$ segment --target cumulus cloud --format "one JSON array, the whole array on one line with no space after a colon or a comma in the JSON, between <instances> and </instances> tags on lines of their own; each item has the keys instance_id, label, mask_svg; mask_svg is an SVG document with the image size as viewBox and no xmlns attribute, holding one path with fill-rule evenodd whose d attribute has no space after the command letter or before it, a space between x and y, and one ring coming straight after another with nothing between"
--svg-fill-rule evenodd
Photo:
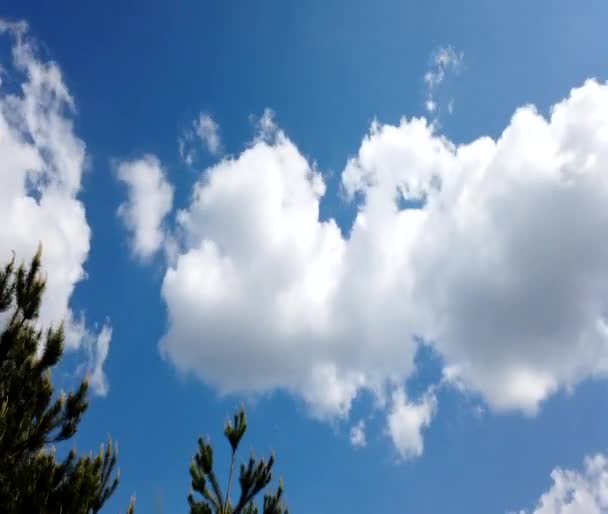
<instances>
[{"instance_id":1,"label":"cumulus cloud","mask_svg":"<svg viewBox=\"0 0 608 514\"><path fill-rule=\"evenodd\" d=\"M380 210L367 209L367 221L361 214L348 242L334 221L319 221L319 202L326 189L321 176L280 130L270 143L262 136L236 159L226 159L205 172L194 190L190 206L177 215L185 247L166 272L161 291L169 309L170 328L162 342L163 351L181 370L193 372L225 393L240 391L266 391L281 387L302 396L315 415L322 417L347 416L353 399L363 387L381 395L387 381L398 381L411 374L416 347L404 320L412 316L404 265L386 266L396 259L412 235L401 228L407 219L382 225ZM389 202L387 215L398 214L393 201Z\"/></svg>"},{"instance_id":2,"label":"cumulus cloud","mask_svg":"<svg viewBox=\"0 0 608 514\"><path fill-rule=\"evenodd\" d=\"M603 455L599 454L593 457L585 459L583 472L556 468L551 474L553 484L549 490L541 496L537 506L533 511L520 511L520 514L556 514L602 514L608 511L608 459Z\"/></svg>"},{"instance_id":3,"label":"cumulus cloud","mask_svg":"<svg viewBox=\"0 0 608 514\"><path fill-rule=\"evenodd\" d=\"M421 120L403 121L399 127L384 127L371 134L364 142L356 160L343 175L348 190L363 191L367 203L359 217L383 207L399 195L425 201L423 208L414 212L406 210L379 220L378 228L387 222L409 216L411 220L386 241L408 232L411 244L399 245L402 258L394 259L412 285L409 298L418 311L403 324L433 343L446 362L449 377L480 393L494 409L519 409L533 414L542 400L561 387L571 387L587 377L606 374L608 345L605 316L608 270L606 263L608 246L599 234L608 224L608 176L606 172L608 125L608 87L591 80L553 108L548 120L529 107L519 109L497 142L485 137L459 147L433 134Z\"/></svg>"},{"instance_id":4,"label":"cumulus cloud","mask_svg":"<svg viewBox=\"0 0 608 514\"><path fill-rule=\"evenodd\" d=\"M339 267L345 247L339 229L333 221L319 223L318 202L325 189L322 179L285 136L279 135L275 145L261 141L245 151L238 159L226 159L207 171L195 187L190 207L178 213L180 228L185 235L187 248L167 271L161 291L168 305L171 327L163 342L163 350L181 369L193 371L225 392L250 389L261 391L283 386L302 392L320 416L347 412L351 401L365 378L358 370L337 366L336 352L348 352L348 342L333 344L335 327L325 307L337 284ZM234 358L248 366L233 366Z\"/></svg>"},{"instance_id":5,"label":"cumulus cloud","mask_svg":"<svg viewBox=\"0 0 608 514\"><path fill-rule=\"evenodd\" d=\"M128 200L120 205L117 212L131 236L132 249L135 256L142 259L148 259L160 249L165 239L165 234L162 225L167 214L171 211L173 202L173 188L168 182L159 160L153 156L147 155L139 159L120 162L115 169L118 179L128 187Z\"/></svg>"},{"instance_id":6,"label":"cumulus cloud","mask_svg":"<svg viewBox=\"0 0 608 514\"><path fill-rule=\"evenodd\" d=\"M547 119L530 106L519 108L499 138L484 137L458 146L435 132L436 126L422 119L403 119L397 126L375 123L341 173L346 196L359 199L354 223L346 237L333 220L319 220L319 204L326 191L321 174L277 127L272 138L258 136L241 155L225 159L202 173L187 207L178 213L180 244L163 280L162 295L168 307L169 328L161 343L163 352L181 371L193 373L222 392L264 392L280 387L302 397L317 417L347 417L353 400L365 389L383 401L413 373L418 340L431 344L445 364L444 382L480 395L492 409L535 413L542 401L560 388L571 388L588 377L605 375L608 370L608 330L605 318L608 289L608 241L602 236L608 225L608 86L590 80L552 108ZM389 432L407 455L417 455L415 430L397 430L397 420L418 419L420 429L429 424L435 400L412 405L402 390L389 401Z\"/></svg>"},{"instance_id":7,"label":"cumulus cloud","mask_svg":"<svg viewBox=\"0 0 608 514\"><path fill-rule=\"evenodd\" d=\"M358 448L362 448L367 446L365 420L361 420L351 428L350 435L350 441L353 447Z\"/></svg>"},{"instance_id":8,"label":"cumulus cloud","mask_svg":"<svg viewBox=\"0 0 608 514\"><path fill-rule=\"evenodd\" d=\"M73 129L74 101L64 83L59 67L54 62L44 62L38 59L28 38L28 27L24 22L12 23L0 20L0 41L4 44L12 42L11 61L1 63L2 75L11 79L0 83L0 220L0 261L9 260L13 251L19 260L29 260L41 242L43 247L42 261L47 278L47 290L41 306L41 320L45 325L66 320L66 332L74 334L84 334L80 327L75 326L69 306L69 301L75 286L85 275L83 266L89 251L90 229L86 219L84 207L78 198L85 161L85 145L75 134ZM83 338L71 337L67 343L68 350L83 346ZM97 337L85 330L87 337Z\"/></svg>"},{"instance_id":9,"label":"cumulus cloud","mask_svg":"<svg viewBox=\"0 0 608 514\"><path fill-rule=\"evenodd\" d=\"M437 401L434 391L427 392L418 403L414 403L409 401L404 390L400 388L393 393L392 400L387 419L387 431L394 445L402 459L409 459L421 456L424 448L423 432L430 424L437 408Z\"/></svg>"},{"instance_id":10,"label":"cumulus cloud","mask_svg":"<svg viewBox=\"0 0 608 514\"><path fill-rule=\"evenodd\" d=\"M435 96L437 88L442 84L448 72L458 72L461 70L464 58L464 54L455 50L450 46L445 47L440 47L433 52L431 66L424 76L426 92L425 108L430 115L438 114L439 106ZM448 111L451 115L453 111L454 100L452 98L448 103Z\"/></svg>"}]
</instances>

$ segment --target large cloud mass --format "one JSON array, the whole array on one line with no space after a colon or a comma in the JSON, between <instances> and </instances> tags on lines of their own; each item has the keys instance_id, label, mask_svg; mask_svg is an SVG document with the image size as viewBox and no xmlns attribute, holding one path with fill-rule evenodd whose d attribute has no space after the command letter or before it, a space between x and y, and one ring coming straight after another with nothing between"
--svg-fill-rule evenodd
<instances>
[{"instance_id":1,"label":"large cloud mass","mask_svg":"<svg viewBox=\"0 0 608 514\"><path fill-rule=\"evenodd\" d=\"M608 207L608 86L590 80L553 108L548 119L529 106L518 109L498 140L486 137L459 146L436 134L424 119L403 119L398 126L374 124L341 176L346 193L361 200L350 234L345 238L333 220L319 221L319 204L325 192L322 176L280 130L270 139L259 138L238 157L225 159L202 174L188 207L177 215L184 246L167 271L161 292L169 310L169 329L161 344L164 352L181 370L192 372L223 391L265 391L282 387L302 397L318 416L346 415L359 391L369 389L383 399L394 393L414 369L413 360L420 338L433 345L445 363L445 381L480 394L493 409L534 413L549 394L608 371L608 329L605 318L608 289ZM427 408L420 429L428 424L433 409Z\"/></svg>"},{"instance_id":2,"label":"large cloud mass","mask_svg":"<svg viewBox=\"0 0 608 514\"><path fill-rule=\"evenodd\" d=\"M91 334L84 325L84 318L76 320L69 309L69 301L75 286L84 276L83 265L89 252L90 232L83 205L78 198L85 161L85 145L74 133L72 118L74 111L74 103L63 81L60 69L55 63L42 62L37 59L27 38L27 25L23 23L8 23L0 20L0 39L3 44L13 39L12 62L0 62L0 217L0 261L7 262L13 251L19 261L30 259L41 242L43 246L43 267L47 277L47 290L41 306L41 319L44 324L66 321L66 343L69 350L87 345L95 357L90 364L93 371L92 385L102 394L108 390L101 366L107 354L110 328L104 326L99 334ZM100 340L104 351L94 348Z\"/></svg>"}]
</instances>

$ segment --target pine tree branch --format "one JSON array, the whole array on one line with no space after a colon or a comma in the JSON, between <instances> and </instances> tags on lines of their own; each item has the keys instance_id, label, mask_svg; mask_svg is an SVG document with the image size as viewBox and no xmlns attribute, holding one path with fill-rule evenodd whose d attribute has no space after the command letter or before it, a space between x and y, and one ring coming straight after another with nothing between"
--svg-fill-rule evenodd
<instances>
[{"instance_id":1,"label":"pine tree branch","mask_svg":"<svg viewBox=\"0 0 608 514\"><path fill-rule=\"evenodd\" d=\"M230 503L231 491L232 480L233 476L235 461L235 457L236 449L232 449L230 469L226 493L226 504L224 507L224 514L229 514L227 510Z\"/></svg>"},{"instance_id":2,"label":"pine tree branch","mask_svg":"<svg viewBox=\"0 0 608 514\"><path fill-rule=\"evenodd\" d=\"M213 490L217 499L218 507L218 513L222 513L225 510L228 499L224 500L220 486L214 471L212 468L211 470L207 475L211 484Z\"/></svg>"}]
</instances>

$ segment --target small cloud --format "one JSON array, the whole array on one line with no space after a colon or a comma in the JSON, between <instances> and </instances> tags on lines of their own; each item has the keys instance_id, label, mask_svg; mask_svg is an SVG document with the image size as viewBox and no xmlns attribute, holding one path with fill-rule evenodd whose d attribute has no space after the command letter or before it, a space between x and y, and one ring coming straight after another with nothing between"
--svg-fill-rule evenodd
<instances>
[{"instance_id":1,"label":"small cloud","mask_svg":"<svg viewBox=\"0 0 608 514\"><path fill-rule=\"evenodd\" d=\"M464 56L463 52L457 52L451 46L438 48L432 55L431 65L429 70L424 74L424 80L426 87L426 93L425 108L431 114L437 114L439 107L435 95L437 89L444 81L448 72L458 73L462 68ZM455 100L451 99L447 107L448 112L452 115Z\"/></svg>"},{"instance_id":2,"label":"small cloud","mask_svg":"<svg viewBox=\"0 0 608 514\"><path fill-rule=\"evenodd\" d=\"M221 143L219 135L219 126L209 114L201 113L198 118L194 123L195 132L206 147L209 153L216 156L220 151L221 147Z\"/></svg>"},{"instance_id":3,"label":"small cloud","mask_svg":"<svg viewBox=\"0 0 608 514\"><path fill-rule=\"evenodd\" d=\"M188 137L184 136L178 140L178 149L180 157L188 166L192 166L194 159L194 152L192 148L188 145ZM189 138L191 142L192 137Z\"/></svg>"},{"instance_id":4,"label":"small cloud","mask_svg":"<svg viewBox=\"0 0 608 514\"><path fill-rule=\"evenodd\" d=\"M424 447L423 432L430 424L437 410L437 399L433 388L431 387L418 403L410 402L403 389L397 389L393 394L391 406L387 421L387 431L401 458L407 460L419 457L423 454Z\"/></svg>"},{"instance_id":5,"label":"small cloud","mask_svg":"<svg viewBox=\"0 0 608 514\"><path fill-rule=\"evenodd\" d=\"M92 352L90 383L93 389L99 396L106 396L109 389L106 376L104 372L103 367L109 351L110 342L112 337L112 327L108 324L104 324L104 325L96 337L96 341L94 345L94 352Z\"/></svg>"},{"instance_id":6,"label":"small cloud","mask_svg":"<svg viewBox=\"0 0 608 514\"><path fill-rule=\"evenodd\" d=\"M201 146L212 156L216 156L220 154L222 150L219 125L209 114L202 112L192 123L190 128L186 129L178 139L178 150L180 157L185 164L190 167L193 165Z\"/></svg>"},{"instance_id":7,"label":"small cloud","mask_svg":"<svg viewBox=\"0 0 608 514\"><path fill-rule=\"evenodd\" d=\"M0 18L0 34L7 32L11 34L16 37L20 38L26 35L29 29L27 22L23 20L17 21L9 21Z\"/></svg>"},{"instance_id":8,"label":"small cloud","mask_svg":"<svg viewBox=\"0 0 608 514\"><path fill-rule=\"evenodd\" d=\"M72 349L83 348L88 354L88 361L77 368L77 375L85 368L89 379L89 383L94 393L99 396L106 396L109 390L108 382L103 367L108 355L110 344L112 337L112 328L109 322L104 323L102 327L97 332L97 325L92 329L87 326L85 315L81 314L77 320L70 311L65 323L65 343L66 347Z\"/></svg>"},{"instance_id":9,"label":"small cloud","mask_svg":"<svg viewBox=\"0 0 608 514\"><path fill-rule=\"evenodd\" d=\"M350 441L353 447L358 448L364 448L367 444L366 437L365 424L365 420L360 420L357 424L352 427L350 433Z\"/></svg>"},{"instance_id":10,"label":"small cloud","mask_svg":"<svg viewBox=\"0 0 608 514\"><path fill-rule=\"evenodd\" d=\"M273 142L281 131L276 122L275 117L275 112L270 108L265 108L263 114L259 118L255 115L250 115L250 122L254 125L256 134L254 140L254 144L260 141Z\"/></svg>"},{"instance_id":11,"label":"small cloud","mask_svg":"<svg viewBox=\"0 0 608 514\"><path fill-rule=\"evenodd\" d=\"M166 239L166 235L163 229L163 222L167 214L171 211L173 203L173 186L167 181L165 173L158 158L151 155L146 155L139 159L131 161L124 161L118 164L116 168L117 179L127 185L128 193L128 200L119 206L117 213L131 236L132 249L135 256L143 260L150 258L161 246Z\"/></svg>"}]
</instances>

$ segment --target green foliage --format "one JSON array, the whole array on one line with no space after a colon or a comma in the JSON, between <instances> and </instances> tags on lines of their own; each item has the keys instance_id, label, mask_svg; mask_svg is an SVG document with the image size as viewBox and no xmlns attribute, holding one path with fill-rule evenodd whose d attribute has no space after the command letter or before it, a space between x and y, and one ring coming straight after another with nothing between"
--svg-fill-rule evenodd
<instances>
[{"instance_id":1,"label":"green foliage","mask_svg":"<svg viewBox=\"0 0 608 514\"><path fill-rule=\"evenodd\" d=\"M97 513L116 489L120 475L114 472L117 459L117 448L111 441L95 456L79 457L73 449L63 461L56 458L54 445L72 438L87 408L88 381L83 381L76 391L68 394L54 395L50 369L59 362L63 354L64 333L63 326L44 330L39 327L38 316L45 285L40 269L41 253L39 249L27 270L23 265L15 269L14 258L0 272L0 319L3 326L0 338L0 507L4 514L36 513L47 514L84 514Z\"/></svg>"},{"instance_id":2,"label":"green foliage","mask_svg":"<svg viewBox=\"0 0 608 514\"><path fill-rule=\"evenodd\" d=\"M227 421L224 433L231 447L231 461L227 487L225 496L223 495L213 468L213 448L200 437L198 441L198 450L190 467L190 473L192 481L192 491L188 497L191 514L258 514L258 508L254 502L255 498L271 482L274 457L270 456L269 460L257 459L252 455L246 465L241 463L239 481L241 490L239 499L233 508L230 495L237 449L247 429L247 422L244 408L241 407L235 415L233 422ZM283 487L280 483L275 493L264 495L262 514L289 514L282 501ZM203 498L197 501L194 496L194 491Z\"/></svg>"}]
</instances>

